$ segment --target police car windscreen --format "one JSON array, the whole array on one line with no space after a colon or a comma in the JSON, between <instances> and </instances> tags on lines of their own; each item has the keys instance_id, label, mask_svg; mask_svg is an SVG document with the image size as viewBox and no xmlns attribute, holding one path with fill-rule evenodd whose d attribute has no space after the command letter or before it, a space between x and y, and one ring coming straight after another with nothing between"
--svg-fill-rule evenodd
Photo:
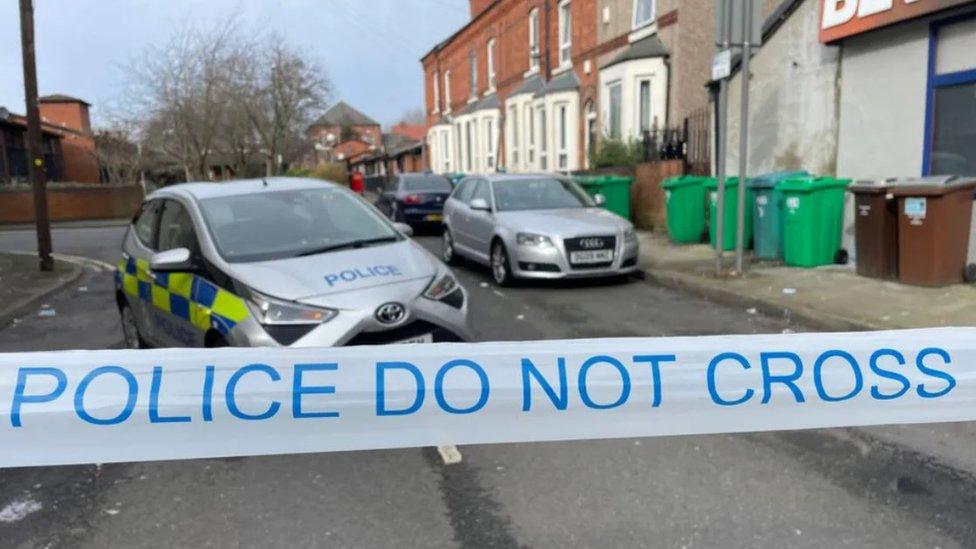
<instances>
[{"instance_id":1,"label":"police car windscreen","mask_svg":"<svg viewBox=\"0 0 976 549\"><path fill-rule=\"evenodd\" d=\"M435 192L451 192L452 186L447 178L436 176L430 176L428 177L406 177L404 181L404 190L410 192L426 191Z\"/></svg>"},{"instance_id":2,"label":"police car windscreen","mask_svg":"<svg viewBox=\"0 0 976 549\"><path fill-rule=\"evenodd\" d=\"M503 211L550 209L577 208L593 206L593 202L589 195L573 182L554 178L538 178L521 180L507 180L494 182L494 191L497 210Z\"/></svg>"},{"instance_id":3,"label":"police car windscreen","mask_svg":"<svg viewBox=\"0 0 976 549\"><path fill-rule=\"evenodd\" d=\"M399 240L399 235L386 221L355 198L340 190L325 188L278 191L211 198L199 201L201 208L218 252L227 262L244 262L263 261L307 255L316 251L342 247L346 243L377 240Z\"/></svg>"}]
</instances>

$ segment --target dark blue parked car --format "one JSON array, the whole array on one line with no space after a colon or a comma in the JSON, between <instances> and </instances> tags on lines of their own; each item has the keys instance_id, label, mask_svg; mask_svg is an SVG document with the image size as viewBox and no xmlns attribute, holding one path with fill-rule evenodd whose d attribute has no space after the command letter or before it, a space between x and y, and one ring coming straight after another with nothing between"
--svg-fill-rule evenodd
<instances>
[{"instance_id":1,"label":"dark blue parked car","mask_svg":"<svg viewBox=\"0 0 976 549\"><path fill-rule=\"evenodd\" d=\"M413 226L440 224L443 219L443 205L454 188L449 179L443 176L426 173L406 173L390 176L384 190L377 199L376 206L394 221L406 223Z\"/></svg>"}]
</instances>

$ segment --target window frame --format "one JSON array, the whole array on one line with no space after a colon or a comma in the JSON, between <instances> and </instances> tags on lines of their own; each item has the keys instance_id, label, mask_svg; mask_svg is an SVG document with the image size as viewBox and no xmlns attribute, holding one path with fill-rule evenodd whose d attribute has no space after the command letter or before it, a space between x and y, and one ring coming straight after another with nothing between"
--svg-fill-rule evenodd
<instances>
[{"instance_id":1,"label":"window frame","mask_svg":"<svg viewBox=\"0 0 976 549\"><path fill-rule=\"evenodd\" d=\"M488 87L485 93L490 93L496 89L497 75L495 65L495 38L490 38L487 43L486 48L486 57L487 83Z\"/></svg>"},{"instance_id":2,"label":"window frame","mask_svg":"<svg viewBox=\"0 0 976 549\"><path fill-rule=\"evenodd\" d=\"M636 102L635 115L637 123L635 127L639 136L642 136L644 131L643 106L641 102L641 88L644 83L647 83L648 99L647 109L648 107L647 131L652 131L654 119L653 98L653 76L649 75L643 75L635 77L635 94Z\"/></svg>"},{"instance_id":3,"label":"window frame","mask_svg":"<svg viewBox=\"0 0 976 549\"><path fill-rule=\"evenodd\" d=\"M969 12L934 21L930 24L929 31L928 58L925 113L922 167L921 176L932 175L932 149L935 143L935 113L936 105L935 96L937 91L942 88L976 83L976 67L947 73L937 73L938 33L942 27L976 18L976 13Z\"/></svg>"},{"instance_id":4,"label":"window frame","mask_svg":"<svg viewBox=\"0 0 976 549\"><path fill-rule=\"evenodd\" d=\"M485 132L486 145L485 150L485 158L487 170L494 170L496 161L494 131L494 119L490 117L485 119L483 124Z\"/></svg>"},{"instance_id":5,"label":"window frame","mask_svg":"<svg viewBox=\"0 0 976 549\"><path fill-rule=\"evenodd\" d=\"M510 156L512 165L511 168L517 168L519 164L519 147L518 124L518 104L512 104L509 108L509 126L511 138L510 148L511 150Z\"/></svg>"},{"instance_id":6,"label":"window frame","mask_svg":"<svg viewBox=\"0 0 976 549\"><path fill-rule=\"evenodd\" d=\"M451 70L446 70L444 74L445 103L444 108L444 113L448 115L451 111L451 85L450 81L451 77Z\"/></svg>"},{"instance_id":7,"label":"window frame","mask_svg":"<svg viewBox=\"0 0 976 549\"><path fill-rule=\"evenodd\" d=\"M556 170L567 170L569 166L569 153L570 131L568 126L569 122L569 104L565 102L561 102L554 105L554 112L557 130L556 135Z\"/></svg>"},{"instance_id":8,"label":"window frame","mask_svg":"<svg viewBox=\"0 0 976 549\"><path fill-rule=\"evenodd\" d=\"M452 160L450 137L450 132L449 128L444 128L440 130L442 139L443 149L442 155L445 173L451 172Z\"/></svg>"},{"instance_id":9,"label":"window frame","mask_svg":"<svg viewBox=\"0 0 976 549\"><path fill-rule=\"evenodd\" d=\"M549 142L547 131L548 131L547 114L547 110L544 103L537 109L538 113L538 121L540 125L539 132L540 137L539 158L539 162L540 170L544 171L548 170L548 152Z\"/></svg>"},{"instance_id":10,"label":"window frame","mask_svg":"<svg viewBox=\"0 0 976 549\"><path fill-rule=\"evenodd\" d=\"M632 31L638 30L650 25L655 21L656 11L656 0L634 0L632 11ZM646 1L650 2L650 9L649 18L643 21L638 21L638 6L641 1Z\"/></svg>"},{"instance_id":11,"label":"window frame","mask_svg":"<svg viewBox=\"0 0 976 549\"><path fill-rule=\"evenodd\" d=\"M539 56L541 51L539 44L539 8L530 9L528 23L529 21L529 73L534 72L539 70L540 62Z\"/></svg>"},{"instance_id":12,"label":"window frame","mask_svg":"<svg viewBox=\"0 0 976 549\"><path fill-rule=\"evenodd\" d=\"M558 6L558 23L559 63L560 67L571 65L572 31L572 21L571 0L562 0Z\"/></svg>"},{"instance_id":13,"label":"window frame","mask_svg":"<svg viewBox=\"0 0 976 549\"><path fill-rule=\"evenodd\" d=\"M623 110L622 81L618 79L607 83L606 86L607 108L606 135L611 139L623 139ZM619 101L617 105L617 114L616 118L617 124L617 130L615 135L614 128L614 114L613 89L615 88L619 89Z\"/></svg>"},{"instance_id":14,"label":"window frame","mask_svg":"<svg viewBox=\"0 0 976 549\"><path fill-rule=\"evenodd\" d=\"M535 161L535 140L536 136L535 125L534 107L531 102L527 102L524 106L524 113L522 118L522 122L525 129L526 157L527 165L531 167Z\"/></svg>"},{"instance_id":15,"label":"window frame","mask_svg":"<svg viewBox=\"0 0 976 549\"><path fill-rule=\"evenodd\" d=\"M433 76L433 96L434 104L432 112L436 114L440 112L440 84L439 71L434 71Z\"/></svg>"}]
</instances>

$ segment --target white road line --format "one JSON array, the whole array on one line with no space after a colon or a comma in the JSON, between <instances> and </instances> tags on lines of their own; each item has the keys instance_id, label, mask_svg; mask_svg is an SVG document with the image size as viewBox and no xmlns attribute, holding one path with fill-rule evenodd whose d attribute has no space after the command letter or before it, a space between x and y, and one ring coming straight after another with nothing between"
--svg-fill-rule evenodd
<instances>
[{"instance_id":1,"label":"white road line","mask_svg":"<svg viewBox=\"0 0 976 549\"><path fill-rule=\"evenodd\" d=\"M446 465L456 464L462 462L462 455L459 451L456 446L452 445L447 446L438 446L437 449L442 459Z\"/></svg>"},{"instance_id":2,"label":"white road line","mask_svg":"<svg viewBox=\"0 0 976 549\"><path fill-rule=\"evenodd\" d=\"M96 259L66 254L53 253L51 257L84 267L89 267L97 271L104 272L109 272L114 271L116 267L106 262ZM10 251L6 253L11 253L21 255L37 255L36 251Z\"/></svg>"},{"instance_id":3,"label":"white road line","mask_svg":"<svg viewBox=\"0 0 976 549\"><path fill-rule=\"evenodd\" d=\"M498 296L504 298L505 296L503 293L496 289L493 289L493 293L494 293Z\"/></svg>"}]
</instances>

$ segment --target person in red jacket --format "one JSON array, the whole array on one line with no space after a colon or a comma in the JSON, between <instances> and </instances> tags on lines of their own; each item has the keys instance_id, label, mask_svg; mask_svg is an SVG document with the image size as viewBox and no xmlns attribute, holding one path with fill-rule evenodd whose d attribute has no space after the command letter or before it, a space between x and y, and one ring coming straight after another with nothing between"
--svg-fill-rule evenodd
<instances>
[{"instance_id":1,"label":"person in red jacket","mask_svg":"<svg viewBox=\"0 0 976 549\"><path fill-rule=\"evenodd\" d=\"M350 189L354 192L358 194L362 195L364 190L364 180L363 176L361 172L353 172L350 176Z\"/></svg>"}]
</instances>

